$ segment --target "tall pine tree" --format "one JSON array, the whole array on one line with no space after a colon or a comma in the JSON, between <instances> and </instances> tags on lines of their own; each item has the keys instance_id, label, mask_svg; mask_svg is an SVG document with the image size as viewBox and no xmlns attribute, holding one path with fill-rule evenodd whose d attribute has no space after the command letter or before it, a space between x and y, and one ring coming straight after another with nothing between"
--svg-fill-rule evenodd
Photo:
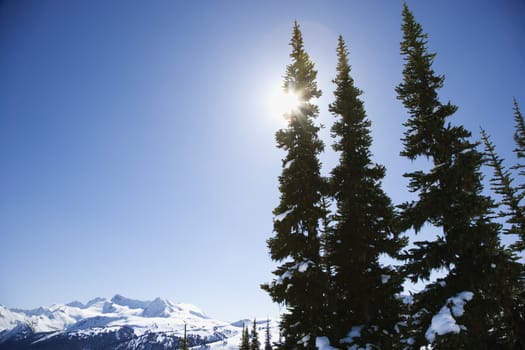
<instances>
[{"instance_id":1,"label":"tall pine tree","mask_svg":"<svg viewBox=\"0 0 525 350\"><path fill-rule=\"evenodd\" d=\"M354 84L353 79L350 75L351 68L348 62L348 52L342 37L340 35L337 51L338 58L337 75L333 81L336 85L335 100L328 108L337 119L332 128L332 136L337 139L332 148L340 154L339 164L331 171L331 187L338 209L333 217L332 228L327 234L326 259L331 271L328 306L330 320L328 330L332 345L341 348L352 346L365 347L367 343L376 348L393 348L398 335L395 330L401 314L401 303L396 296L402 289L402 277L390 266L383 266L379 261L380 254L388 254L396 258L403 242L394 231L394 211L390 199L381 188L381 181L385 175L385 168L372 162L370 149L372 141L370 129L371 121L367 119L363 103L359 97L362 93ZM358 330L360 337L346 337L352 329L354 336Z\"/></svg>"},{"instance_id":2,"label":"tall pine tree","mask_svg":"<svg viewBox=\"0 0 525 350\"><path fill-rule=\"evenodd\" d=\"M463 126L453 126L446 119L453 115L457 108L449 102L444 104L439 101L437 92L443 86L444 77L435 74L432 68L435 54L427 52L427 35L404 3L402 29L404 34L401 49L405 62L403 73L404 80L396 89L398 96L410 114L403 140L404 149L402 155L412 160L423 157L429 160L433 169L429 171L415 171L404 175L410 179L409 189L418 195L417 201L402 204L404 228L413 228L417 233L424 224L430 224L437 233L436 240L415 242L415 248L411 249L407 256L406 272L412 281L429 280L432 272L440 271L443 276L432 282L428 282L426 288L415 295L413 308L414 314L411 335L415 348L432 342L435 349L515 349L525 346L519 316L520 305L515 294L522 280L521 267L501 245L498 236L501 226L489 220L493 201L482 194L480 167L483 160L482 154L476 150L476 144L469 142L471 134ZM449 321L447 329L436 327L443 318Z\"/></svg>"},{"instance_id":3,"label":"tall pine tree","mask_svg":"<svg viewBox=\"0 0 525 350\"><path fill-rule=\"evenodd\" d=\"M291 43L292 51L290 55L292 62L287 66L283 86L285 92L296 94L300 100L300 106L291 113L288 127L277 132L276 137L278 147L286 152L282 173L279 178L281 196L279 205L274 210L274 228L275 236L268 240L271 258L281 264L274 273L277 278L270 283L262 286L270 295L274 301L286 305L286 310L282 317L280 326L284 341L281 346L284 350L298 348L315 349L315 340L322 325L322 319L326 276L321 263L320 222L326 213L322 205L322 199L326 181L321 177L318 156L324 149L324 144L318 137L319 127L313 123L318 114L318 108L311 100L320 97L322 92L317 88L315 67L304 48L302 35L297 21L294 25Z\"/></svg>"}]
</instances>

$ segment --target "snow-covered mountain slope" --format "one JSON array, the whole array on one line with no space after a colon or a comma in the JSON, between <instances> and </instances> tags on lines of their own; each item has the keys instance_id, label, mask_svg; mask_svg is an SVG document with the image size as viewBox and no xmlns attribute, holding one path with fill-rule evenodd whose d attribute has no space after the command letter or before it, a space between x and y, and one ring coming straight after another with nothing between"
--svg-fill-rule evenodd
<instances>
[{"instance_id":1,"label":"snow-covered mountain slope","mask_svg":"<svg viewBox=\"0 0 525 350\"><path fill-rule=\"evenodd\" d=\"M179 342L183 337L185 324L190 345L218 349L236 349L239 344L243 324L250 322L242 320L231 324L226 322L212 319L206 316L204 312L192 304L174 303L165 299L157 298L152 301L143 301L131 299L116 294L112 299L96 298L84 304L78 301L30 310L9 309L0 305L0 349L164 349L178 348ZM266 324L266 320L257 323L261 333L259 339L263 343ZM270 325L276 341L277 333L277 322L271 321Z\"/></svg>"}]
</instances>

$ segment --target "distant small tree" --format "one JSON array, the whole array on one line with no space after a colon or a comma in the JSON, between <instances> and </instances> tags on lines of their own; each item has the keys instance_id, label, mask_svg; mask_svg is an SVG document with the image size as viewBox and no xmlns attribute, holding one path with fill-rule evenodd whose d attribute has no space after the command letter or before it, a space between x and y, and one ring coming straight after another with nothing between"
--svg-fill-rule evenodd
<instances>
[{"instance_id":1,"label":"distant small tree","mask_svg":"<svg viewBox=\"0 0 525 350\"><path fill-rule=\"evenodd\" d=\"M241 342L239 346L239 350L250 350L250 341L247 326L246 328L243 321L243 328L241 338Z\"/></svg>"},{"instance_id":2,"label":"distant small tree","mask_svg":"<svg viewBox=\"0 0 525 350\"><path fill-rule=\"evenodd\" d=\"M256 323L256 319L254 319L253 324L252 333L251 335L250 350L259 350L260 348L260 343L258 339L258 335Z\"/></svg>"},{"instance_id":3,"label":"distant small tree","mask_svg":"<svg viewBox=\"0 0 525 350\"><path fill-rule=\"evenodd\" d=\"M269 319L267 319L266 328L265 346L265 350L272 350L271 341L270 328L269 323Z\"/></svg>"},{"instance_id":4,"label":"distant small tree","mask_svg":"<svg viewBox=\"0 0 525 350\"><path fill-rule=\"evenodd\" d=\"M184 327L184 334L182 344L180 347L181 350L188 350L189 348L188 349L187 332L187 326L185 322Z\"/></svg>"}]
</instances>

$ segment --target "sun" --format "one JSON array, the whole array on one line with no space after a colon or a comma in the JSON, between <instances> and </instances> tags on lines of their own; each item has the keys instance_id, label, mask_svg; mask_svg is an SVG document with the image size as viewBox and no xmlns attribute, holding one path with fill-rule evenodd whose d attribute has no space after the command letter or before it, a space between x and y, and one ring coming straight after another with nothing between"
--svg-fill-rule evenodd
<instances>
[{"instance_id":1,"label":"sun","mask_svg":"<svg viewBox=\"0 0 525 350\"><path fill-rule=\"evenodd\" d=\"M283 117L287 119L289 118L291 113L298 111L299 108L303 102L299 94L295 91L285 91L281 88L274 91L270 98L269 104L271 112L274 117L282 118Z\"/></svg>"},{"instance_id":2,"label":"sun","mask_svg":"<svg viewBox=\"0 0 525 350\"><path fill-rule=\"evenodd\" d=\"M280 109L285 113L296 111L299 107L301 105L301 101L300 97L296 92L292 91L287 91L289 92L283 92L279 95L277 100L276 102Z\"/></svg>"}]
</instances>

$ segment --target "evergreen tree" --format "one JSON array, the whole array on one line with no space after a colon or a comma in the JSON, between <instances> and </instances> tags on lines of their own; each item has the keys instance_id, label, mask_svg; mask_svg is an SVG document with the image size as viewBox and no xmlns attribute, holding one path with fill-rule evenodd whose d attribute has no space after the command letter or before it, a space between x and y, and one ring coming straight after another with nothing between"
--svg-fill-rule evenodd
<instances>
[{"instance_id":1,"label":"evergreen tree","mask_svg":"<svg viewBox=\"0 0 525 350\"><path fill-rule=\"evenodd\" d=\"M270 322L268 318L266 324L265 342L265 350L272 350L271 340L270 327Z\"/></svg>"},{"instance_id":2,"label":"evergreen tree","mask_svg":"<svg viewBox=\"0 0 525 350\"><path fill-rule=\"evenodd\" d=\"M522 251L525 250L525 227L524 220L525 210L524 206L519 203L525 196L525 183L523 179L525 176L525 164L519 162L525 158L525 121L517 101L514 97L514 111L515 129L514 138L516 145L514 151L518 159L518 163L511 168L519 170L518 175L522 178L522 182L516 188L516 198L514 207L510 206L509 207L512 213L511 219L511 223L515 225L512 233L518 234L520 238L513 248L518 251ZM521 209L521 217L519 213Z\"/></svg>"},{"instance_id":3,"label":"evergreen tree","mask_svg":"<svg viewBox=\"0 0 525 350\"><path fill-rule=\"evenodd\" d=\"M492 190L503 198L499 204L506 208L499 211L498 216L506 218L511 227L506 229L506 233L519 235L519 239L510 247L517 251L525 249L525 208L520 203L524 196L524 192L519 193L517 188L513 186L513 179L509 170L504 168L503 161L496 152L494 144L490 140L488 134L482 129L481 131L487 157L487 164L492 167L494 172L490 182L492 186Z\"/></svg>"},{"instance_id":4,"label":"evergreen tree","mask_svg":"<svg viewBox=\"0 0 525 350\"><path fill-rule=\"evenodd\" d=\"M430 224L438 233L436 240L417 242L407 255L406 273L412 281L429 280L432 272L439 271L444 275L433 282L429 282L424 290L415 295L413 307L414 315L410 333L415 349L432 342L435 349L513 349L525 347L523 332L523 304L517 294L523 281L521 266L513 260L513 256L502 248L499 239L500 226L489 219L493 203L490 198L482 195L482 189L480 168L484 157L469 140L471 134L463 126L452 126L447 120L458 109L450 103L443 104L439 101L437 91L443 86L444 77L435 74L431 66L436 55L427 51L427 37L405 3L403 9L403 39L401 49L405 62L403 73L404 80L395 90L409 113L403 140L404 149L402 155L412 160L423 156L431 162L431 171L415 171L407 174L410 190L418 195L418 200L402 204L402 223L405 229L413 228L417 233L424 224ZM448 329L437 330L435 326L439 320L444 318L450 321Z\"/></svg>"},{"instance_id":5,"label":"evergreen tree","mask_svg":"<svg viewBox=\"0 0 525 350\"><path fill-rule=\"evenodd\" d=\"M284 340L281 347L285 349L297 348L314 349L316 338L322 325L322 321L326 274L322 267L320 253L321 245L319 228L320 222L326 213L322 205L322 198L326 182L320 175L320 163L317 156L323 151L324 144L318 137L319 127L313 123L318 114L318 107L310 101L321 96L321 92L317 86L314 65L305 50L299 25L295 21L291 42L292 52L290 56L293 62L287 66L283 87L285 92L294 93L300 98L300 106L291 112L288 127L280 130L276 133L277 147L286 151L282 173L279 179L281 196L279 205L274 209L274 236L267 241L272 259L282 264L274 272L277 278L261 287L268 292L273 300L286 306L286 310L282 317L280 326Z\"/></svg>"},{"instance_id":6,"label":"evergreen tree","mask_svg":"<svg viewBox=\"0 0 525 350\"><path fill-rule=\"evenodd\" d=\"M258 339L258 335L257 328L256 319L254 319L253 324L252 332L251 335L250 350L259 350L260 348L260 343Z\"/></svg>"},{"instance_id":7,"label":"evergreen tree","mask_svg":"<svg viewBox=\"0 0 525 350\"><path fill-rule=\"evenodd\" d=\"M331 171L331 192L335 196L337 211L333 217L332 228L327 235L326 258L331 274L328 308L329 312L328 333L333 346L344 348L357 345L364 348L368 344L377 348L392 348L396 332L394 328L398 322L401 312L401 301L395 296L402 291L402 277L390 266L382 266L379 261L379 256L386 253L396 258L403 243L394 230L394 211L390 200L381 188L381 181L385 175L385 168L372 162L370 149L372 141L370 129L371 121L367 119L363 103L359 97L362 93L354 84L353 79L350 75L351 68L348 62L348 52L342 37L340 35L337 51L338 58L337 75L333 81L336 85L335 100L328 108L337 119L332 128L332 136L337 139L332 148L340 154L339 164ZM346 337L352 329L360 331L361 337ZM345 342L340 341L347 338Z\"/></svg>"},{"instance_id":8,"label":"evergreen tree","mask_svg":"<svg viewBox=\"0 0 525 350\"><path fill-rule=\"evenodd\" d=\"M514 111L515 129L514 138L516 145L514 151L518 159L521 160L525 158L525 121L517 101L514 97ZM521 176L525 176L525 170L524 172L525 165L521 163L517 163L513 168L520 170L519 175ZM519 187L523 192L525 189L525 184L523 184Z\"/></svg>"},{"instance_id":9,"label":"evergreen tree","mask_svg":"<svg viewBox=\"0 0 525 350\"><path fill-rule=\"evenodd\" d=\"M241 338L241 342L239 346L239 350L250 350L250 340L248 330L243 321L243 328Z\"/></svg>"},{"instance_id":10,"label":"evergreen tree","mask_svg":"<svg viewBox=\"0 0 525 350\"><path fill-rule=\"evenodd\" d=\"M187 326L185 322L184 327L184 333L182 345L180 347L181 350L187 350L189 349L188 345L187 334Z\"/></svg>"}]
</instances>

